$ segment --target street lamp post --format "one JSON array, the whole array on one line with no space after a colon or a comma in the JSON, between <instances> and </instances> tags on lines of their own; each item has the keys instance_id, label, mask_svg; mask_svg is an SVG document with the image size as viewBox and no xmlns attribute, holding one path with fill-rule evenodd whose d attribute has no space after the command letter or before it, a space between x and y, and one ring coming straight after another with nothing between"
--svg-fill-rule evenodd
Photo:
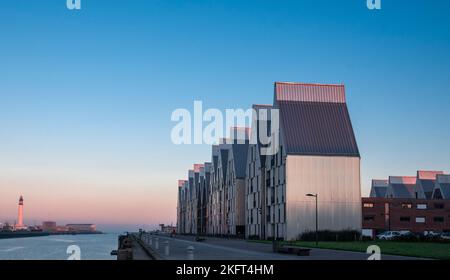
<instances>
[{"instance_id":1,"label":"street lamp post","mask_svg":"<svg viewBox=\"0 0 450 280\"><path fill-rule=\"evenodd\" d=\"M318 246L318 194L312 194L310 193L305 195L309 197L314 197L315 199L315 232L316 246Z\"/></svg>"}]
</instances>

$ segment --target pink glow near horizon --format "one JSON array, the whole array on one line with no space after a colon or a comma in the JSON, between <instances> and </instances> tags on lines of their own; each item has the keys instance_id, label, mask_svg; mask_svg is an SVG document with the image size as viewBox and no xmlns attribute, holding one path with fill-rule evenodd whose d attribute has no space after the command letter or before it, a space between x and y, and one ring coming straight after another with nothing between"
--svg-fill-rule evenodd
<instances>
[{"instance_id":1,"label":"pink glow near horizon","mask_svg":"<svg viewBox=\"0 0 450 280\"><path fill-rule=\"evenodd\" d=\"M17 211L18 199L20 195L24 195L24 222L30 224L49 220L61 223L65 222L107 224L155 224L164 223L168 224L176 222L176 200L177 190L171 186L149 187L142 183L133 185L119 182L95 182L88 184L74 180L68 180L64 183L47 180L34 180L29 177L25 179L12 176L0 176L0 222L6 221L13 223L17 218Z\"/></svg>"}]
</instances>

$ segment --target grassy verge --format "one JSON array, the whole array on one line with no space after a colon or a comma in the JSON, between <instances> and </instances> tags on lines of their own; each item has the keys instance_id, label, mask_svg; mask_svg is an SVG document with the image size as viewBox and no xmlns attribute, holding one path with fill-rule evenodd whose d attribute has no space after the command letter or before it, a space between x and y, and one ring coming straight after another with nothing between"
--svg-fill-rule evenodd
<instances>
[{"instance_id":1,"label":"grassy verge","mask_svg":"<svg viewBox=\"0 0 450 280\"><path fill-rule=\"evenodd\" d=\"M356 242L327 242L329 241L319 242L317 248L315 242L303 241L295 241L288 244L292 245L310 248L316 248L329 249L350 251L365 252L368 246L373 245L378 245L381 249L382 254L405 256L436 259L446 260L450 260L450 243L413 242L378 241ZM272 241L250 241L254 242L270 243Z\"/></svg>"}]
</instances>

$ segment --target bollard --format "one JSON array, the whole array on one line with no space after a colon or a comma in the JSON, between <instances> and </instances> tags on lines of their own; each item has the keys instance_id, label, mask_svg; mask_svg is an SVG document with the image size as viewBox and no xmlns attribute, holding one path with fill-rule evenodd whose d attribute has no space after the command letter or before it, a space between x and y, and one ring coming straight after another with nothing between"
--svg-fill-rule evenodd
<instances>
[{"instance_id":1,"label":"bollard","mask_svg":"<svg viewBox=\"0 0 450 280\"><path fill-rule=\"evenodd\" d=\"M158 250L159 250L159 238L155 238L155 249Z\"/></svg>"},{"instance_id":2,"label":"bollard","mask_svg":"<svg viewBox=\"0 0 450 280\"><path fill-rule=\"evenodd\" d=\"M187 259L190 260L194 260L194 247L192 246L188 246L187 249Z\"/></svg>"},{"instance_id":3,"label":"bollard","mask_svg":"<svg viewBox=\"0 0 450 280\"><path fill-rule=\"evenodd\" d=\"M165 241L164 243L165 247L165 256L169 256L169 241Z\"/></svg>"}]
</instances>

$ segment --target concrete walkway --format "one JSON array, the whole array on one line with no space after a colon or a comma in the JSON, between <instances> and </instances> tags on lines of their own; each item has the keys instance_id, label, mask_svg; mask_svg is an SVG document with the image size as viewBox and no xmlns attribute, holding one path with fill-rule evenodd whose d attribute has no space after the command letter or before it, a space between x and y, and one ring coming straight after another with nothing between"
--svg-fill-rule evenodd
<instances>
[{"instance_id":1,"label":"concrete walkway","mask_svg":"<svg viewBox=\"0 0 450 280\"><path fill-rule=\"evenodd\" d=\"M366 260L369 256L368 254L357 252L323 249L311 249L311 256L300 256L275 253L272 252L272 245L263 243L249 242L244 240L215 238L207 237L205 241L199 242L195 242L195 237L189 236L179 236L172 238L165 235L153 235L147 234L143 236L144 242L154 251L160 255L161 259L174 260L189 260L188 247L194 247L193 254L195 260ZM398 256L382 255L382 260L413 260L418 258ZM168 242L169 248L169 255L165 255L166 242ZM159 249L156 248L156 242L159 246Z\"/></svg>"}]
</instances>

